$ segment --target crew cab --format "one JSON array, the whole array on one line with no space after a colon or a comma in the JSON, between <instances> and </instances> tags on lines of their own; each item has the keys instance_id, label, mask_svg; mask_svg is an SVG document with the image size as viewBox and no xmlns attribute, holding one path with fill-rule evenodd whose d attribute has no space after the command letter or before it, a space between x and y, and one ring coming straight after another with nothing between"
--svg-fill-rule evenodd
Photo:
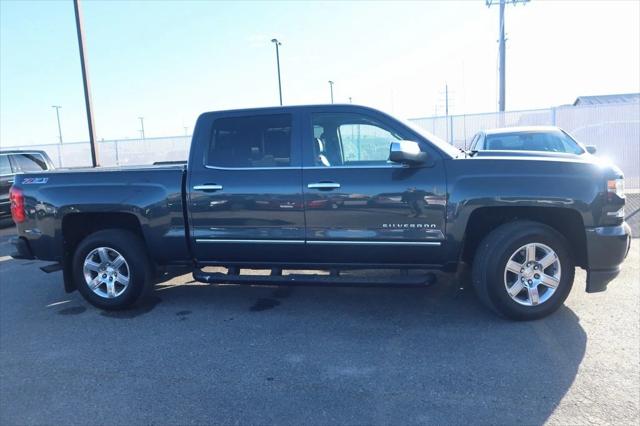
<instances>
[{"instance_id":1,"label":"crew cab","mask_svg":"<svg viewBox=\"0 0 640 426\"><path fill-rule=\"evenodd\" d=\"M481 157L465 153L418 128L371 108L353 105L313 105L209 112L197 119L187 165L166 165L130 168L101 168L20 175L11 190L12 212L18 231L15 257L52 261L62 268L65 290L77 290L91 303L102 309L122 309L142 301L162 268L190 267L196 280L211 283L347 285L399 285L428 285L434 281L433 271L454 272L464 264L471 265L472 284L484 305L511 319L535 319L550 314L561 306L572 288L575 266L587 269L586 292L602 292L617 275L630 245L630 230L624 221L623 175L616 166L598 163L596 157L516 155L506 151L485 152ZM372 277L351 273L360 269L381 269ZM207 266L227 267L227 273L206 271ZM309 269L331 272L312 275L294 272ZM268 274L251 274L255 269L270 270ZM385 272L407 271L387 276Z\"/></svg>"}]
</instances>

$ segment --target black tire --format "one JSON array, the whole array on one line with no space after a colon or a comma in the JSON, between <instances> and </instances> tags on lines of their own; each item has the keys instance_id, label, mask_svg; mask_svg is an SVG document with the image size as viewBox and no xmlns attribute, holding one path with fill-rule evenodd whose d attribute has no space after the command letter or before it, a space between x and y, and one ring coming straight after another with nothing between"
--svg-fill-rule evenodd
<instances>
[{"instance_id":1,"label":"black tire","mask_svg":"<svg viewBox=\"0 0 640 426\"><path fill-rule=\"evenodd\" d=\"M479 245L473 262L472 277L473 286L481 302L500 315L515 320L532 320L541 318L551 314L563 304L570 292L573 284L575 268L574 262L568 249L569 245L564 237L551 227L537 222L521 220L501 225L486 236ZM535 306L523 306L512 299L509 295L505 286L505 268L512 254L521 247L530 243L541 243L555 251L561 266L561 271L560 279L555 292L545 302Z\"/></svg>"},{"instance_id":2,"label":"black tire","mask_svg":"<svg viewBox=\"0 0 640 426\"><path fill-rule=\"evenodd\" d=\"M106 229L94 233L88 236L79 243L74 253L72 266L74 281L78 290L87 301L96 307L107 310L119 310L128 308L145 300L151 290L153 278L153 272L146 248L142 240L132 232L120 229ZM116 250L126 260L129 274L129 281L124 291L116 297L110 298L103 297L95 293L89 286L85 278L83 270L86 257L95 249L100 247L106 247Z\"/></svg>"}]
</instances>

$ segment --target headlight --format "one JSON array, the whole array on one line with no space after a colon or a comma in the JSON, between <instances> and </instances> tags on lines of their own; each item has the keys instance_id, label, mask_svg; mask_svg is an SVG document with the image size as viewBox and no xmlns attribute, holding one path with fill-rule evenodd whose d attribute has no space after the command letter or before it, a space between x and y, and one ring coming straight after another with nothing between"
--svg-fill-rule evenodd
<instances>
[{"instance_id":1,"label":"headlight","mask_svg":"<svg viewBox=\"0 0 640 426\"><path fill-rule=\"evenodd\" d=\"M624 197L624 179L622 178L617 178L619 179L615 179L609 180L607 182L607 190L609 193L613 193L622 198Z\"/></svg>"}]
</instances>

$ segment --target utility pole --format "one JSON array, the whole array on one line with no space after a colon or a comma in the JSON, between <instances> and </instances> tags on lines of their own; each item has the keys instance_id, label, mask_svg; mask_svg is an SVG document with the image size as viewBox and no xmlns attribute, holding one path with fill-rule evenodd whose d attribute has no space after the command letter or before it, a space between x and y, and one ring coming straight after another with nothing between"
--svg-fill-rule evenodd
<instances>
[{"instance_id":1,"label":"utility pole","mask_svg":"<svg viewBox=\"0 0 640 426\"><path fill-rule=\"evenodd\" d=\"M59 109L63 107L57 105L53 105L52 108L54 108L56 111L57 121L59 137L59 143L62 144L63 142L62 134L61 129L60 118L59 113Z\"/></svg>"},{"instance_id":2,"label":"utility pole","mask_svg":"<svg viewBox=\"0 0 640 426\"><path fill-rule=\"evenodd\" d=\"M141 128L140 133L141 131L141 137L143 141L145 139L144 122L144 117L138 117L139 121L140 119Z\"/></svg>"},{"instance_id":3,"label":"utility pole","mask_svg":"<svg viewBox=\"0 0 640 426\"><path fill-rule=\"evenodd\" d=\"M351 96L347 99L349 99L349 103L352 104L352 97Z\"/></svg>"},{"instance_id":4,"label":"utility pole","mask_svg":"<svg viewBox=\"0 0 640 426\"><path fill-rule=\"evenodd\" d=\"M330 80L328 82L330 86L330 88L331 104L335 103L334 102L333 91L333 88L334 82Z\"/></svg>"},{"instance_id":5,"label":"utility pole","mask_svg":"<svg viewBox=\"0 0 640 426\"><path fill-rule=\"evenodd\" d=\"M505 37L504 15L505 3L506 0L500 0L499 13L499 111L504 112L506 107L505 103L506 87L506 60Z\"/></svg>"},{"instance_id":6,"label":"utility pole","mask_svg":"<svg viewBox=\"0 0 640 426\"><path fill-rule=\"evenodd\" d=\"M448 85L449 84L445 83L445 114L448 118L449 114L449 98Z\"/></svg>"},{"instance_id":7,"label":"utility pole","mask_svg":"<svg viewBox=\"0 0 640 426\"><path fill-rule=\"evenodd\" d=\"M276 50L277 70L278 77L279 97L280 105L283 106L282 95L281 74L280 70L279 51L279 47L283 44L280 42L275 38L271 40L275 45Z\"/></svg>"},{"instance_id":8,"label":"utility pole","mask_svg":"<svg viewBox=\"0 0 640 426\"><path fill-rule=\"evenodd\" d=\"M76 26L78 41L81 66L85 99L85 103L88 125L92 165L94 167L98 167L98 156L96 142L92 103L88 67L86 60L85 49L85 44L82 13L80 0L73 0L74 7Z\"/></svg>"},{"instance_id":9,"label":"utility pole","mask_svg":"<svg viewBox=\"0 0 640 426\"><path fill-rule=\"evenodd\" d=\"M504 113L506 106L506 49L505 26L505 8L507 1L515 5L519 2L525 3L530 0L497 0L499 3L499 111ZM494 1L492 0L485 0L487 7L491 7Z\"/></svg>"}]
</instances>

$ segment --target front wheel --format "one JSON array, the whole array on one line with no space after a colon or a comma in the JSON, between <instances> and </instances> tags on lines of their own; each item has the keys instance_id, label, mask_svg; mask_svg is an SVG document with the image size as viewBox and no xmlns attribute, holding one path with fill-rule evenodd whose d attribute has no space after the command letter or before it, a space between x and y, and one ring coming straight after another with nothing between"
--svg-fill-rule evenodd
<instances>
[{"instance_id":1,"label":"front wheel","mask_svg":"<svg viewBox=\"0 0 640 426\"><path fill-rule=\"evenodd\" d=\"M472 278L474 287L481 301L494 311L508 318L519 320L531 320L544 317L556 311L565 301L572 287L574 276L574 262L568 250L568 245L564 237L552 228L540 223L528 221L516 221L498 227L483 239L477 251L473 264Z\"/></svg>"},{"instance_id":2,"label":"front wheel","mask_svg":"<svg viewBox=\"0 0 640 426\"><path fill-rule=\"evenodd\" d=\"M152 277L150 265L146 249L141 239L129 231L118 229L109 229L93 233L80 242L74 254L73 261L73 275L77 289L88 302L101 309L112 310L124 309L133 305L148 293Z\"/></svg>"}]
</instances>

